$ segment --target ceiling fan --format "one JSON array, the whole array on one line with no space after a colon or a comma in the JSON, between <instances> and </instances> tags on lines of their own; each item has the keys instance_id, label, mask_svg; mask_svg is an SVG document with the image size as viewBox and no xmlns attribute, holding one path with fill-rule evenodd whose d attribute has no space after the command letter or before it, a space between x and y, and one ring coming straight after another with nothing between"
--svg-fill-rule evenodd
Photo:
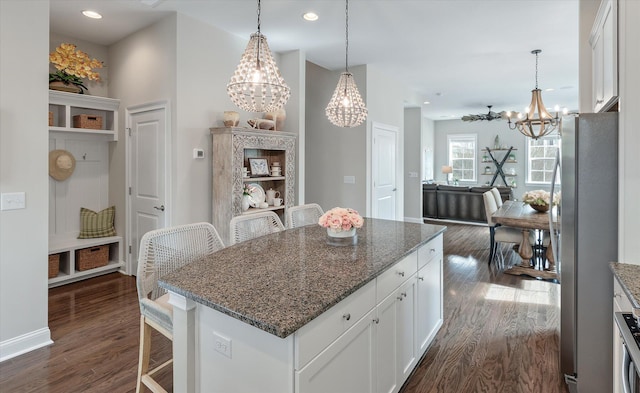
<instances>
[{"instance_id":1,"label":"ceiling fan","mask_svg":"<svg viewBox=\"0 0 640 393\"><path fill-rule=\"evenodd\" d=\"M507 118L506 110L498 113L491 111L492 105L487 105L488 109L489 109L488 113L484 114L472 114L464 116L460 119L463 121L480 121L485 120L489 121L503 119Z\"/></svg>"}]
</instances>

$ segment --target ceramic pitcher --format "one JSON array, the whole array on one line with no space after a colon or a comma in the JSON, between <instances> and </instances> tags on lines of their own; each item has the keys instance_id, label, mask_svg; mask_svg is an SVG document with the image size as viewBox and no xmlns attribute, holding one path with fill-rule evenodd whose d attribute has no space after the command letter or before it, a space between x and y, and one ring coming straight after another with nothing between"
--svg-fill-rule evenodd
<instances>
[{"instance_id":1,"label":"ceramic pitcher","mask_svg":"<svg viewBox=\"0 0 640 393\"><path fill-rule=\"evenodd\" d=\"M272 189L271 187L270 189L266 191L266 201L269 205L273 205L274 203L274 199L279 197L280 196L280 192Z\"/></svg>"}]
</instances>

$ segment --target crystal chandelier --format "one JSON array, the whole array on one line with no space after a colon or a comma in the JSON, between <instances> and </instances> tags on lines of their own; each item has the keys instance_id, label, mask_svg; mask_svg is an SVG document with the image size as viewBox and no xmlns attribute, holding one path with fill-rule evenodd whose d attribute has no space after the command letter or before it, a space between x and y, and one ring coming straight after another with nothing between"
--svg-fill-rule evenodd
<instances>
[{"instance_id":1,"label":"crystal chandelier","mask_svg":"<svg viewBox=\"0 0 640 393\"><path fill-rule=\"evenodd\" d=\"M359 92L352 74L348 69L348 0L346 0L345 17L346 22L345 59L345 71L341 75L333 95L325 111L326 115L331 123L339 127L355 127L359 125L366 119L368 112Z\"/></svg>"},{"instance_id":2,"label":"crystal chandelier","mask_svg":"<svg viewBox=\"0 0 640 393\"><path fill-rule=\"evenodd\" d=\"M511 121L512 112L507 112L508 122L509 128L513 130L517 128L523 135L535 139L540 138L556 130L561 121L558 115L558 109L556 106L556 113L554 117L547 111L542 101L541 91L538 87L538 54L542 52L539 48L530 52L536 55L536 61L535 88L532 92L532 98L529 107L525 108L524 119L522 114L517 114L517 120L514 122Z\"/></svg>"},{"instance_id":3,"label":"crystal chandelier","mask_svg":"<svg viewBox=\"0 0 640 393\"><path fill-rule=\"evenodd\" d=\"M283 79L270 51L266 37L260 32L260 17L261 7L260 0L258 0L257 19L257 32L252 34L240 62L227 86L227 92L233 103L243 110L250 112L275 112L284 106L290 97L290 89Z\"/></svg>"}]
</instances>

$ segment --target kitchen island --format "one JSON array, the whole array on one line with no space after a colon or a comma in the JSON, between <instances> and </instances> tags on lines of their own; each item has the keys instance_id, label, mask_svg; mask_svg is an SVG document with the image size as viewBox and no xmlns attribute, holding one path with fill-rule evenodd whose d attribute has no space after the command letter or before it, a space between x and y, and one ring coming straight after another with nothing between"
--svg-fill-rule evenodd
<instances>
[{"instance_id":1,"label":"kitchen island","mask_svg":"<svg viewBox=\"0 0 640 393\"><path fill-rule=\"evenodd\" d=\"M367 218L363 227L358 230L358 243L353 246L336 247L326 244L326 229L315 225L287 230L228 247L162 278L159 284L170 292L170 301L174 308L174 392L335 392L398 391L430 344L442 323L442 235L447 227Z\"/></svg>"}]
</instances>

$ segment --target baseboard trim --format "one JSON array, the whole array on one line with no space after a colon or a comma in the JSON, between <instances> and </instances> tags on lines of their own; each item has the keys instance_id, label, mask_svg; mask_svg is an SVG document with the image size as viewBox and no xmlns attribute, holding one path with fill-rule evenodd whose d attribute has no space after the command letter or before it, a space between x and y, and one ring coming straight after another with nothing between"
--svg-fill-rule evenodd
<instances>
[{"instance_id":1,"label":"baseboard trim","mask_svg":"<svg viewBox=\"0 0 640 393\"><path fill-rule=\"evenodd\" d=\"M53 344L51 337L49 328L47 327L1 342L0 343L0 362L7 360L42 347Z\"/></svg>"}]
</instances>

